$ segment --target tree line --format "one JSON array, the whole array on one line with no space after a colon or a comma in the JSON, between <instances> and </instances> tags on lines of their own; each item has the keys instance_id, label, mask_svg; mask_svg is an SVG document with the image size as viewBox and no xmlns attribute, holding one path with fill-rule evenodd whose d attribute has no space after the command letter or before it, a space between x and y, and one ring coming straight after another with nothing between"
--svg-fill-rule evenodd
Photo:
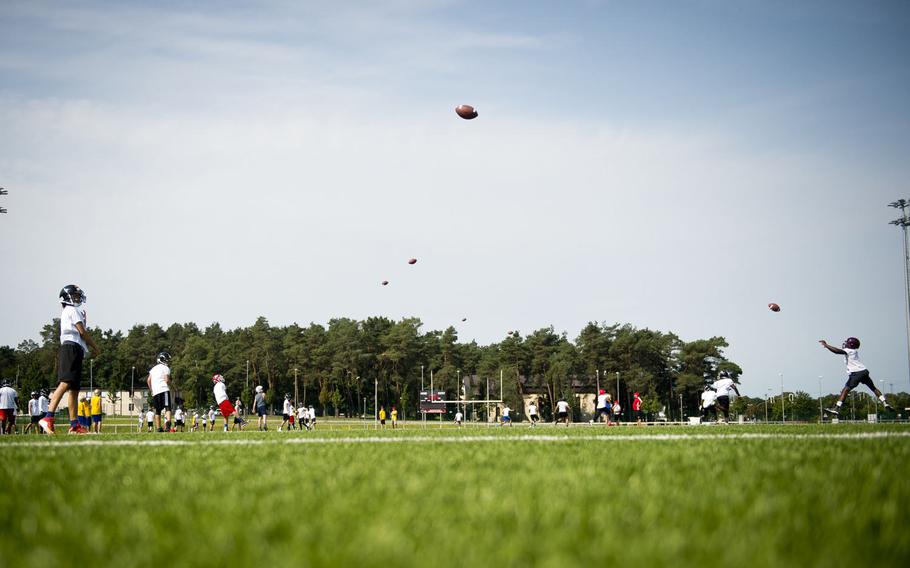
<instances>
[{"instance_id":1,"label":"tree line","mask_svg":"<svg viewBox=\"0 0 910 568\"><path fill-rule=\"evenodd\" d=\"M680 395L685 413L695 410L705 380L726 369L736 380L743 370L722 354L728 343L722 336L685 342L673 333L637 328L629 324L588 323L574 340L548 326L526 334L512 330L502 341L488 345L459 341L456 327L423 332L419 318L392 319L374 316L361 321L340 317L321 324L273 326L262 316L250 326L226 331L217 322L201 330L195 323L135 325L126 332L94 328L90 330L103 352L91 365L94 384L110 391L144 387L148 370L162 349L172 353L172 384L187 408L212 403L211 375L217 371L227 378L229 393L249 404L254 386L263 385L270 403L279 404L285 392L318 406L328 415L372 413L372 404L396 405L402 415L416 416L419 391L432 372L435 390L444 390L451 401L464 393L475 400L487 395L481 383L489 378L497 391L503 376L503 393L494 392L514 409L522 409L522 396L530 392L541 394L545 411L563 396L571 401L575 394L592 392L598 381L626 407L633 391L642 393L646 409L655 412L663 407L678 414ZM0 347L0 372L4 378L16 378L21 392L55 386L60 320L54 319L40 330L40 342L25 339L15 347ZM90 364L86 360L85 377L87 384ZM374 387L378 384L378 400L374 402ZM618 372L619 392L614 384Z\"/></svg>"}]
</instances>

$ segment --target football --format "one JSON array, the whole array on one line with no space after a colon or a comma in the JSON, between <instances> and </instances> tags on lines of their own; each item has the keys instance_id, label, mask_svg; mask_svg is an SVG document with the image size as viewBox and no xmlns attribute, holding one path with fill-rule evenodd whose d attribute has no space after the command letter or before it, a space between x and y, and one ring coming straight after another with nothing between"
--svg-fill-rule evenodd
<instances>
[{"instance_id":1,"label":"football","mask_svg":"<svg viewBox=\"0 0 910 568\"><path fill-rule=\"evenodd\" d=\"M472 106L468 105L461 105L455 108L455 112L462 118L466 120L470 120L476 118L478 115L477 111Z\"/></svg>"},{"instance_id":2,"label":"football","mask_svg":"<svg viewBox=\"0 0 910 568\"><path fill-rule=\"evenodd\" d=\"M412 258L408 260L408 264L412 265L416 264L417 260L416 258Z\"/></svg>"},{"instance_id":3,"label":"football","mask_svg":"<svg viewBox=\"0 0 910 568\"><path fill-rule=\"evenodd\" d=\"M770 310L774 312L778 312L780 311L780 307L778 304L774 303L769 303L768 306Z\"/></svg>"},{"instance_id":4,"label":"football","mask_svg":"<svg viewBox=\"0 0 910 568\"><path fill-rule=\"evenodd\" d=\"M386 280L385 280L381 282L382 286L386 286L390 283Z\"/></svg>"}]
</instances>

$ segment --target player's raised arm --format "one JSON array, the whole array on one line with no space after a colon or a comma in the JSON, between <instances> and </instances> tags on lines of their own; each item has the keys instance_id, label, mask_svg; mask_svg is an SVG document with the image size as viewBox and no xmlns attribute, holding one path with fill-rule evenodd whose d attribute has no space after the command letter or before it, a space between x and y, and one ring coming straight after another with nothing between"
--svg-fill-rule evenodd
<instances>
[{"instance_id":1,"label":"player's raised arm","mask_svg":"<svg viewBox=\"0 0 910 568\"><path fill-rule=\"evenodd\" d=\"M827 343L827 341L823 339L818 341L823 347L836 354L843 355L847 353L843 350Z\"/></svg>"}]
</instances>

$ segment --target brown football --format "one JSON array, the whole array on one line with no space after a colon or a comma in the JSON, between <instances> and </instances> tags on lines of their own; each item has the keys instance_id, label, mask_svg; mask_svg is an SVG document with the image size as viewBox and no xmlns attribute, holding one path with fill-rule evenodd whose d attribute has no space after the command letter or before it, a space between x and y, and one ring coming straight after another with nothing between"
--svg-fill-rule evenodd
<instances>
[{"instance_id":1,"label":"brown football","mask_svg":"<svg viewBox=\"0 0 910 568\"><path fill-rule=\"evenodd\" d=\"M415 264L416 264L417 260L416 258L412 258L408 260L408 264L412 265Z\"/></svg>"},{"instance_id":2,"label":"brown football","mask_svg":"<svg viewBox=\"0 0 910 568\"><path fill-rule=\"evenodd\" d=\"M385 280L380 283L384 286L388 285L390 283L386 280Z\"/></svg>"},{"instance_id":3,"label":"brown football","mask_svg":"<svg viewBox=\"0 0 910 568\"><path fill-rule=\"evenodd\" d=\"M472 106L468 105L461 105L455 108L455 112L462 118L466 120L470 120L476 118L478 115L477 111Z\"/></svg>"},{"instance_id":4,"label":"brown football","mask_svg":"<svg viewBox=\"0 0 910 568\"><path fill-rule=\"evenodd\" d=\"M775 312L779 312L781 308L778 304L774 303L769 303L768 306L771 311Z\"/></svg>"}]
</instances>

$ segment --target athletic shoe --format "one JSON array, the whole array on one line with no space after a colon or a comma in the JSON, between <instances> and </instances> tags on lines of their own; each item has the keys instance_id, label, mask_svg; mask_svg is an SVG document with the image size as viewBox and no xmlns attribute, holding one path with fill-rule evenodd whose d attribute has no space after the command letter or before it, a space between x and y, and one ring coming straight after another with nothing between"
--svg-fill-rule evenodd
<instances>
[{"instance_id":1,"label":"athletic shoe","mask_svg":"<svg viewBox=\"0 0 910 568\"><path fill-rule=\"evenodd\" d=\"M164 429L159 427L157 431L157 432L162 433L166 431Z\"/></svg>"},{"instance_id":2,"label":"athletic shoe","mask_svg":"<svg viewBox=\"0 0 910 568\"><path fill-rule=\"evenodd\" d=\"M883 404L885 409L891 411L895 410L894 409L889 403L885 402Z\"/></svg>"},{"instance_id":3,"label":"athletic shoe","mask_svg":"<svg viewBox=\"0 0 910 568\"><path fill-rule=\"evenodd\" d=\"M39 420L39 425L46 434L53 435L55 434L55 419L52 417L45 417Z\"/></svg>"},{"instance_id":4,"label":"athletic shoe","mask_svg":"<svg viewBox=\"0 0 910 568\"><path fill-rule=\"evenodd\" d=\"M280 432L282 432L282 428L280 426L277 431Z\"/></svg>"},{"instance_id":5,"label":"athletic shoe","mask_svg":"<svg viewBox=\"0 0 910 568\"><path fill-rule=\"evenodd\" d=\"M835 407L831 407L833 408L828 408L824 409L825 412L835 417L839 417L839 409Z\"/></svg>"},{"instance_id":6,"label":"athletic shoe","mask_svg":"<svg viewBox=\"0 0 910 568\"><path fill-rule=\"evenodd\" d=\"M68 431L68 434L74 434L83 435L88 433L88 431L81 425L77 425L75 426L71 426Z\"/></svg>"}]
</instances>

